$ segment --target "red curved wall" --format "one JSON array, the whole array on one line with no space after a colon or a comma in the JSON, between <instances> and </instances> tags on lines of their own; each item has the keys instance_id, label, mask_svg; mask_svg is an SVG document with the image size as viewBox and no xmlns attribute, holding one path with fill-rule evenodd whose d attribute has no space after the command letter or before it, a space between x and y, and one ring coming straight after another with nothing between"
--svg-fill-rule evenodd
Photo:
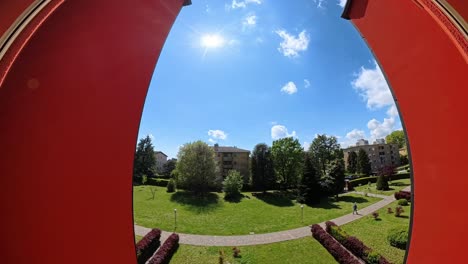
<instances>
[{"instance_id":1,"label":"red curved wall","mask_svg":"<svg viewBox=\"0 0 468 264\"><path fill-rule=\"evenodd\" d=\"M467 181L464 166L466 161L468 145L465 138L468 133L466 122L466 96L468 84L468 65L459 46L465 43L456 43L445 27L430 14L430 8L424 4L430 1L421 1L422 7L413 1L370 1L353 1L349 13L352 22L364 37L380 64L398 102L400 112L405 125L410 148L413 170L413 192L414 196L411 241L408 256L408 263L465 263L464 254L468 229L461 227L468 216L466 208L466 193ZM466 9L468 2L458 3Z\"/></svg>"},{"instance_id":2,"label":"red curved wall","mask_svg":"<svg viewBox=\"0 0 468 264\"><path fill-rule=\"evenodd\" d=\"M86 1L82 0L65 2L36 29L32 24L21 34L28 35L34 33L14 61L0 89L0 149L2 153L0 161L0 232L1 236L0 263L135 263L132 199L132 176L133 158L144 100L157 59L171 26L182 6L183 0L156 0L146 1L124 0L111 2L100 0ZM16 43L9 52L20 49L22 43Z\"/></svg>"}]
</instances>

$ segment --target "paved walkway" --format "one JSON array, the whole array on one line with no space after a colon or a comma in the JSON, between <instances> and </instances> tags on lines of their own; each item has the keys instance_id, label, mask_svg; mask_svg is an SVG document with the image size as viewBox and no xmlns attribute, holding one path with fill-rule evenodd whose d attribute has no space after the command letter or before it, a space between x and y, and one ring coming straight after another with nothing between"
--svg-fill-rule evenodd
<instances>
[{"instance_id":1,"label":"paved walkway","mask_svg":"<svg viewBox=\"0 0 468 264\"><path fill-rule=\"evenodd\" d=\"M179 233L179 243L183 244L203 246L242 246L251 245L266 244L290 240L311 236L310 225L298 228L284 231L263 234L228 236L196 235ZM358 210L359 215L348 214L331 220L338 225L342 225L354 221L372 213L377 210L386 206L396 200L393 195L389 196L368 193L368 196L382 198L382 200L367 207ZM152 229L135 225L134 227L136 235L143 236ZM172 232L162 231L161 238L161 243L163 243ZM411 191L411 185L402 190ZM363 195L365 194L361 192L349 192ZM325 228L325 221L319 224Z\"/></svg>"}]
</instances>

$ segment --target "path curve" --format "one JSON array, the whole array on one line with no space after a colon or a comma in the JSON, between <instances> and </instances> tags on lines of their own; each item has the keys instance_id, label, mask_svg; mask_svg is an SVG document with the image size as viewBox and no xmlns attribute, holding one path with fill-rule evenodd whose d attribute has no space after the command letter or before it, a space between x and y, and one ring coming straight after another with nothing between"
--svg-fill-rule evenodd
<instances>
[{"instance_id":1,"label":"path curve","mask_svg":"<svg viewBox=\"0 0 468 264\"><path fill-rule=\"evenodd\" d=\"M247 235L225 236L201 235L187 234L179 233L179 243L183 244L201 246L242 246L267 244L302 238L304 237L311 236L311 231L310 226L305 226L299 228L283 231L261 234ZM330 220L339 225L343 225L361 218L392 203L395 199L393 195L387 196L369 193L368 196L382 198L382 200L362 209L358 210L359 215L353 215L352 213ZM146 235L152 228L141 227L143 226L134 225L135 234L141 236ZM161 242L163 243L172 232L162 231L161 236ZM411 185L403 189L405 191L411 191ZM325 229L325 221L319 224ZM349 192L351 193L364 194L361 192Z\"/></svg>"}]
</instances>

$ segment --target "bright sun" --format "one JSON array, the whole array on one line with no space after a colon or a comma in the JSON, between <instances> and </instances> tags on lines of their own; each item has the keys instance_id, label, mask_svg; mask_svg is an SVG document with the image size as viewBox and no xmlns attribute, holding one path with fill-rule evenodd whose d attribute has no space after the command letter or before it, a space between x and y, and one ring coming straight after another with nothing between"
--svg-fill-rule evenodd
<instances>
[{"instance_id":1,"label":"bright sun","mask_svg":"<svg viewBox=\"0 0 468 264\"><path fill-rule=\"evenodd\" d=\"M215 48L223 46L224 42L225 42L224 40L220 35L214 34L213 35L207 34L208 35L204 35L201 39L201 44L203 47L210 48Z\"/></svg>"}]
</instances>

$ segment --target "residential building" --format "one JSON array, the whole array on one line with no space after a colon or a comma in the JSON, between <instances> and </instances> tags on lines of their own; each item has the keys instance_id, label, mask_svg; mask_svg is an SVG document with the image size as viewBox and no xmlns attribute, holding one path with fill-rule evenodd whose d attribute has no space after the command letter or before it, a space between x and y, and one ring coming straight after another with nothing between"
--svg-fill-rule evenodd
<instances>
[{"instance_id":1,"label":"residential building","mask_svg":"<svg viewBox=\"0 0 468 264\"><path fill-rule=\"evenodd\" d=\"M386 166L394 166L396 167L400 165L400 156L398 144L393 144L377 143L370 145L358 145L363 141L359 140L356 145L347 148L343 150L346 169L347 170L349 153L353 151L357 153L361 148L367 153L372 169L372 173L378 173L379 169L380 169Z\"/></svg>"},{"instance_id":2,"label":"residential building","mask_svg":"<svg viewBox=\"0 0 468 264\"><path fill-rule=\"evenodd\" d=\"M381 138L380 139L376 139L373 144L385 144L385 142L386 144L385 139Z\"/></svg>"},{"instance_id":3,"label":"residential building","mask_svg":"<svg viewBox=\"0 0 468 264\"><path fill-rule=\"evenodd\" d=\"M163 173L164 171L164 165L166 164L168 156L161 151L157 151L155 152L156 164L156 169L157 173Z\"/></svg>"},{"instance_id":4,"label":"residential building","mask_svg":"<svg viewBox=\"0 0 468 264\"><path fill-rule=\"evenodd\" d=\"M221 172L224 178L226 176L229 170L236 170L240 172L244 179L244 182L248 183L249 177L249 159L250 151L242 149L236 147L224 146L220 146L216 143L213 147L215 154L215 158L217 162Z\"/></svg>"},{"instance_id":5,"label":"residential building","mask_svg":"<svg viewBox=\"0 0 468 264\"><path fill-rule=\"evenodd\" d=\"M356 146L358 146L369 145L368 140L360 139L359 139L356 144Z\"/></svg>"}]
</instances>

